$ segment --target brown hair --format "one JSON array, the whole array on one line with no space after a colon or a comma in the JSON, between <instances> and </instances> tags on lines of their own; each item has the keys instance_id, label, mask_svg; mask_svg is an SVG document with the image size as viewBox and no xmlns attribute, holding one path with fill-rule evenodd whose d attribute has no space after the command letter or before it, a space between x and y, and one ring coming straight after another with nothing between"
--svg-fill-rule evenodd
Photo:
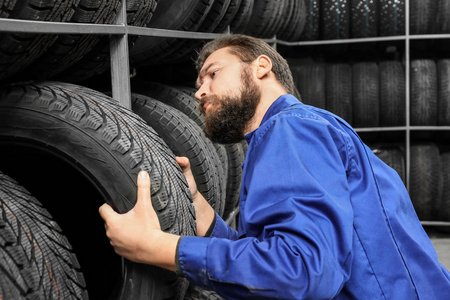
<instances>
[{"instance_id":1,"label":"brown hair","mask_svg":"<svg viewBox=\"0 0 450 300\"><path fill-rule=\"evenodd\" d=\"M294 84L291 71L287 62L277 51L264 41L260 39L240 34L225 34L205 44L201 51L199 53L196 62L196 66L197 72L199 72L207 58L214 52L225 47L230 47L229 52L234 55L235 55L244 62L253 62L259 55L266 55L272 62L272 70L278 80L290 95L294 93Z\"/></svg>"}]
</instances>

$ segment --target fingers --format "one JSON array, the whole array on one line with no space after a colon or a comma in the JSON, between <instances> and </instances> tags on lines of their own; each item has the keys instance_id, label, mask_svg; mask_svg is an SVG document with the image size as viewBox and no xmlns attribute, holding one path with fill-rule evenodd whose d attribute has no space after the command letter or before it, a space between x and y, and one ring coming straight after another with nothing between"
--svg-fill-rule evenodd
<instances>
[{"instance_id":1,"label":"fingers","mask_svg":"<svg viewBox=\"0 0 450 300\"><path fill-rule=\"evenodd\" d=\"M151 206L151 194L150 190L151 184L149 174L145 171L140 171L138 175L137 182L137 204L150 204Z\"/></svg>"},{"instance_id":2,"label":"fingers","mask_svg":"<svg viewBox=\"0 0 450 300\"><path fill-rule=\"evenodd\" d=\"M183 172L186 168L190 167L190 163L188 158L186 157L178 157L177 155L176 160L177 162L183 170Z\"/></svg>"},{"instance_id":3,"label":"fingers","mask_svg":"<svg viewBox=\"0 0 450 300\"><path fill-rule=\"evenodd\" d=\"M106 203L105 203L99 208L99 212L102 218L105 222L112 216L114 216L118 214L113 210L111 206Z\"/></svg>"}]
</instances>

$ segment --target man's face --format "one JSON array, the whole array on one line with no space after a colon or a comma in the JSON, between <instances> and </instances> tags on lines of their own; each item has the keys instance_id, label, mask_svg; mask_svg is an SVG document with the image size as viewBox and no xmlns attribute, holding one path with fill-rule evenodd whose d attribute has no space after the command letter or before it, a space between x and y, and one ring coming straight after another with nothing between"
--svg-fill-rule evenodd
<instances>
[{"instance_id":1,"label":"man's face","mask_svg":"<svg viewBox=\"0 0 450 300\"><path fill-rule=\"evenodd\" d=\"M200 100L199 108L205 115L205 123L204 132L213 142L224 143L236 143L243 139L248 124L254 115L260 99L261 93L259 88L253 80L251 65L240 61L237 57L227 52L225 48L214 52L205 62L198 79L197 84L199 88L195 96Z\"/></svg>"}]
</instances>

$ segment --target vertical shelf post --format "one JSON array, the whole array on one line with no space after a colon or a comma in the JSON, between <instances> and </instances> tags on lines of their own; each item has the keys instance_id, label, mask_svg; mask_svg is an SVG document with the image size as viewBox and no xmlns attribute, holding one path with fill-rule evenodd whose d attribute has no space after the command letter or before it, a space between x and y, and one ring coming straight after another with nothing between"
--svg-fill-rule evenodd
<instances>
[{"instance_id":1,"label":"vertical shelf post","mask_svg":"<svg viewBox=\"0 0 450 300\"><path fill-rule=\"evenodd\" d=\"M410 191L410 182L411 152L411 139L410 116L410 58L411 60L410 51L410 29L409 6L409 1L405 1L405 90L406 88L405 95L406 99L405 103L406 123L406 128L405 132L406 136L406 151L405 155L406 173L406 186L408 191Z\"/></svg>"},{"instance_id":2,"label":"vertical shelf post","mask_svg":"<svg viewBox=\"0 0 450 300\"><path fill-rule=\"evenodd\" d=\"M113 98L119 101L119 103L128 108L131 109L131 96L129 62L128 33L127 24L126 1L122 1L122 5L116 19L116 25L124 25L126 30L124 35L114 35L110 37L110 47L111 69L111 74L112 94Z\"/></svg>"}]
</instances>

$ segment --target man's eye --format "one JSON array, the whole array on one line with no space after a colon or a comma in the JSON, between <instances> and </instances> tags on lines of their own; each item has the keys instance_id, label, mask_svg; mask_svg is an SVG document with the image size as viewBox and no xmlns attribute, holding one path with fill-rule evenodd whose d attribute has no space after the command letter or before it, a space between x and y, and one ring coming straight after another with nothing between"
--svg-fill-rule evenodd
<instances>
[{"instance_id":1,"label":"man's eye","mask_svg":"<svg viewBox=\"0 0 450 300\"><path fill-rule=\"evenodd\" d=\"M213 71L211 74L212 78L213 76L214 78L217 73L217 71Z\"/></svg>"}]
</instances>

